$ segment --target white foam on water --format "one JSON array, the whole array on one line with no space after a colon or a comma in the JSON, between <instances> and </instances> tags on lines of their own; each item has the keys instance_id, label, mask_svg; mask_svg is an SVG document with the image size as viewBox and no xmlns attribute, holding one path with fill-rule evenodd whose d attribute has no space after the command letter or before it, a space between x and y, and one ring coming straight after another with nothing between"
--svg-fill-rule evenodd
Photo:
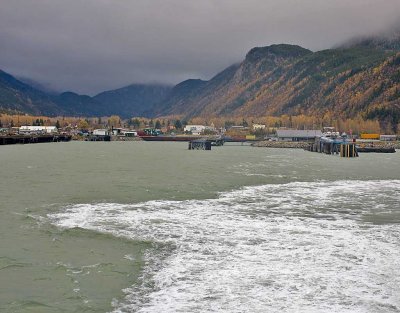
<instances>
[{"instance_id":1,"label":"white foam on water","mask_svg":"<svg viewBox=\"0 0 400 313\"><path fill-rule=\"evenodd\" d=\"M132 205L108 203L74 205L66 208L60 213L48 215L51 222L63 228L79 227L138 240L152 240L156 248L146 253L146 264L141 284L125 289L126 296L123 302L113 301L115 312L361 312L400 312L400 223L368 223L363 217L383 215L400 216L400 180L387 181L369 181L299 182L286 184L249 187L221 194L217 199L178 201L151 201Z\"/></svg>"}]
</instances>

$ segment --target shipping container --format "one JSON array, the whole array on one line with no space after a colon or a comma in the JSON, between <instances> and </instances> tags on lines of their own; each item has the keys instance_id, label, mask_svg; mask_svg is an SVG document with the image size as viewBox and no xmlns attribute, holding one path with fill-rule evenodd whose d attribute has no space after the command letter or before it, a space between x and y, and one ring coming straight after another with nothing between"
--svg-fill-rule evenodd
<instances>
[{"instance_id":1,"label":"shipping container","mask_svg":"<svg viewBox=\"0 0 400 313\"><path fill-rule=\"evenodd\" d=\"M379 140L380 138L380 134L373 134L375 133L369 134L365 133L360 135L360 139L370 139Z\"/></svg>"}]
</instances>

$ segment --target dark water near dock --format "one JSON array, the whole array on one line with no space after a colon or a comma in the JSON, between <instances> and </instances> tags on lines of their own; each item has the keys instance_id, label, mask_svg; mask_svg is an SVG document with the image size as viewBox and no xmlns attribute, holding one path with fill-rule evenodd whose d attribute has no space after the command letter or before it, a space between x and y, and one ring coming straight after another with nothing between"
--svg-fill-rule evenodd
<instances>
[{"instance_id":1,"label":"dark water near dock","mask_svg":"<svg viewBox=\"0 0 400 313\"><path fill-rule=\"evenodd\" d=\"M291 312L400 312L400 154L362 154L358 159L346 159L291 149L267 149L228 145L207 151L189 151L185 143L118 142L72 142L17 146L1 146L0 151L1 168L0 173L0 312Z\"/></svg>"}]
</instances>

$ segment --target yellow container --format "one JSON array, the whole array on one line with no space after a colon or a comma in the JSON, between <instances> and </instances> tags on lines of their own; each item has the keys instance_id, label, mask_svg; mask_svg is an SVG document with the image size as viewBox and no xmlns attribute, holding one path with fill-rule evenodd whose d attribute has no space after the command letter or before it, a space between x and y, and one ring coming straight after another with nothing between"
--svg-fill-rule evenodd
<instances>
[{"instance_id":1,"label":"yellow container","mask_svg":"<svg viewBox=\"0 0 400 313\"><path fill-rule=\"evenodd\" d=\"M380 134L361 134L360 137L360 139L380 139Z\"/></svg>"},{"instance_id":2,"label":"yellow container","mask_svg":"<svg viewBox=\"0 0 400 313\"><path fill-rule=\"evenodd\" d=\"M246 135L246 140L255 140L256 138L256 136L254 135Z\"/></svg>"}]
</instances>

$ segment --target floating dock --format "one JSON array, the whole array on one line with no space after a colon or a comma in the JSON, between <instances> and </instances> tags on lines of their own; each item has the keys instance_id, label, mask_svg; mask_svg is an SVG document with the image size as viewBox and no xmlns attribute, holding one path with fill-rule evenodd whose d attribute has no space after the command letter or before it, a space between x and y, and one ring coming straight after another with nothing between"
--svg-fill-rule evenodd
<instances>
[{"instance_id":1,"label":"floating dock","mask_svg":"<svg viewBox=\"0 0 400 313\"><path fill-rule=\"evenodd\" d=\"M396 151L394 147L357 147L357 151L360 153L395 153Z\"/></svg>"}]
</instances>

